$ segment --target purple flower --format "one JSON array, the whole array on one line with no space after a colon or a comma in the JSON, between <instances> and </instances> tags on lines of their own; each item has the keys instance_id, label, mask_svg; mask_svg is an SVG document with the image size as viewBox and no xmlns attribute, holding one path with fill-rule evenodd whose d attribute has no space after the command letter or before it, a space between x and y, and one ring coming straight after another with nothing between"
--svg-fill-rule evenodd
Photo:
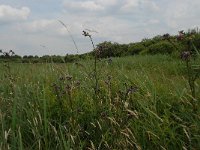
<instances>
[{"instance_id":1,"label":"purple flower","mask_svg":"<svg viewBox=\"0 0 200 150\"><path fill-rule=\"evenodd\" d=\"M183 30L181 30L180 32L179 30L179 35L177 36L177 40L183 40L185 34Z\"/></svg>"},{"instance_id":2,"label":"purple flower","mask_svg":"<svg viewBox=\"0 0 200 150\"><path fill-rule=\"evenodd\" d=\"M183 51L181 54L181 59L185 61L188 61L189 60L191 55L189 51Z\"/></svg>"}]
</instances>

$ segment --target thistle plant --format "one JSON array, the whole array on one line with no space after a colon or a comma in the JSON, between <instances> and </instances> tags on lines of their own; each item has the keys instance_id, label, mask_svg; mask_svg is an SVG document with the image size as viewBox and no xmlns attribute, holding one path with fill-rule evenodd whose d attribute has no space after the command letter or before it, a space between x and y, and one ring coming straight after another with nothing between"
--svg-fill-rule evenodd
<instances>
[{"instance_id":1,"label":"thistle plant","mask_svg":"<svg viewBox=\"0 0 200 150\"><path fill-rule=\"evenodd\" d=\"M89 37L93 47L95 55L94 56L95 60L94 61L94 71L95 85L94 87L95 93L96 96L98 93L98 84L97 69L97 49L95 49L95 47L91 34L87 33L89 32L83 31L83 35L86 37Z\"/></svg>"},{"instance_id":2,"label":"thistle plant","mask_svg":"<svg viewBox=\"0 0 200 150\"><path fill-rule=\"evenodd\" d=\"M72 111L74 110L73 107L73 98L72 94L74 90L80 86L80 81L76 80L73 80L73 77L68 75L63 75L65 76L61 76L58 81L52 84L53 89L54 93L56 96L57 102L61 110L62 113L64 110L64 106L67 106L65 105L67 104L68 107L69 105L69 109ZM66 98L68 101L66 102L68 103L65 103Z\"/></svg>"},{"instance_id":3,"label":"thistle plant","mask_svg":"<svg viewBox=\"0 0 200 150\"><path fill-rule=\"evenodd\" d=\"M200 56L199 50L197 50L197 49L193 43L193 39L194 35L192 34L188 37L186 37L187 42L187 46L186 50L181 53L181 58L184 62L185 61L187 72L187 76L189 85L191 92L192 97L195 99L196 97L196 89L195 84L196 80L200 77L200 66L199 62ZM182 40L184 37L184 36L183 32L179 32L179 36L178 38Z\"/></svg>"},{"instance_id":4,"label":"thistle plant","mask_svg":"<svg viewBox=\"0 0 200 150\"><path fill-rule=\"evenodd\" d=\"M194 100L196 97L196 89L195 84L196 80L200 77L200 66L199 62L200 58L200 53L198 49L195 46L193 42L193 38L195 37L195 33L192 32L187 34L182 30L180 30L176 40L182 42L186 42L186 45L180 56L183 61L185 62L187 73L187 78L191 93L191 94ZM170 36L168 33L163 35L163 39L169 41L178 51L179 49L179 48L175 43L175 42L171 40Z\"/></svg>"}]
</instances>

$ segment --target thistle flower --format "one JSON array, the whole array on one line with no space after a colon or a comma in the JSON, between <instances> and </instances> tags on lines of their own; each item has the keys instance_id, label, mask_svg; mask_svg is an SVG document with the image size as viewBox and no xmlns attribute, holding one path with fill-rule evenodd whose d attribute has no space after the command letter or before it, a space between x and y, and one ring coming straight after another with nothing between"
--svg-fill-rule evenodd
<instances>
[{"instance_id":1,"label":"thistle flower","mask_svg":"<svg viewBox=\"0 0 200 150\"><path fill-rule=\"evenodd\" d=\"M81 83L78 79L75 83L76 86L80 86Z\"/></svg>"},{"instance_id":2,"label":"thistle flower","mask_svg":"<svg viewBox=\"0 0 200 150\"><path fill-rule=\"evenodd\" d=\"M179 35L177 36L177 40L183 40L184 36L185 35L184 30L180 30L182 31L179 31Z\"/></svg>"},{"instance_id":3,"label":"thistle flower","mask_svg":"<svg viewBox=\"0 0 200 150\"><path fill-rule=\"evenodd\" d=\"M86 36L91 37L91 35L87 32L83 30L83 34L81 35L85 35L83 36L88 37Z\"/></svg>"},{"instance_id":4,"label":"thistle flower","mask_svg":"<svg viewBox=\"0 0 200 150\"><path fill-rule=\"evenodd\" d=\"M83 30L83 34L86 38L88 36L89 37L93 47L93 49L95 53L94 59L95 57L94 66L94 71L95 83L95 87L94 88L96 97L97 99L97 94L99 90L98 88L98 84L97 69L97 49L96 51L95 46L91 35L87 32Z\"/></svg>"},{"instance_id":5,"label":"thistle flower","mask_svg":"<svg viewBox=\"0 0 200 150\"><path fill-rule=\"evenodd\" d=\"M129 86L131 87L127 89L127 94L131 94L136 92L138 89L136 86Z\"/></svg>"},{"instance_id":6,"label":"thistle flower","mask_svg":"<svg viewBox=\"0 0 200 150\"><path fill-rule=\"evenodd\" d=\"M185 61L191 60L190 59L191 53L189 51L185 51L181 53L181 59Z\"/></svg>"},{"instance_id":7,"label":"thistle flower","mask_svg":"<svg viewBox=\"0 0 200 150\"><path fill-rule=\"evenodd\" d=\"M71 89L72 88L71 85L68 84L65 86L65 90L69 92Z\"/></svg>"},{"instance_id":8,"label":"thistle flower","mask_svg":"<svg viewBox=\"0 0 200 150\"><path fill-rule=\"evenodd\" d=\"M64 77L60 77L59 79L60 81L64 81L65 80Z\"/></svg>"},{"instance_id":9,"label":"thistle flower","mask_svg":"<svg viewBox=\"0 0 200 150\"><path fill-rule=\"evenodd\" d=\"M72 80L72 76L66 76L66 78L68 81Z\"/></svg>"}]
</instances>

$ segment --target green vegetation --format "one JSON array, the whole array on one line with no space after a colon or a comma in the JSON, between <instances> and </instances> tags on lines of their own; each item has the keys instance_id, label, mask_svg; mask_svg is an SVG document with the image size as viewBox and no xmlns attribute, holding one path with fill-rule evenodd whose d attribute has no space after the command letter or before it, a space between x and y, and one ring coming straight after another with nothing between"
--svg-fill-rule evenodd
<instances>
[{"instance_id":1,"label":"green vegetation","mask_svg":"<svg viewBox=\"0 0 200 150\"><path fill-rule=\"evenodd\" d=\"M80 55L52 56L25 56L22 58L18 56L11 50L7 52L0 50L1 55L0 74L0 149L34 149L67 149L89 149L87 150L105 149L198 149L200 145L200 100L200 63L199 40L200 34L193 30L186 33L180 31L178 36L171 36L168 34L161 36L157 36L152 39L146 39L139 43L122 44L107 42L100 43L95 48L91 35L84 31L83 35L89 37L94 49L92 52Z\"/></svg>"},{"instance_id":2,"label":"green vegetation","mask_svg":"<svg viewBox=\"0 0 200 150\"><path fill-rule=\"evenodd\" d=\"M7 56L9 55L0 55L0 62L5 62L10 61L14 62L31 63L44 63L48 62L61 63L76 62L82 60L88 59L92 59L95 54L96 50L97 52L97 56L98 58L119 57L135 55L144 55L167 54L173 56L171 57L180 58L181 51L185 51L185 47L187 50L188 42L188 41L192 40L193 44L195 45L197 49L200 49L200 33L198 29L197 30L193 29L194 30L188 30L188 32L186 32L180 31L178 35L173 35L165 34L161 36L159 35L154 37L150 39L144 39L140 42L125 44L114 43L109 41L105 41L101 43L97 44L95 50L84 54L66 54L65 56L51 55L53 56L48 55L42 56L41 57L35 56L29 55L31 56L24 56L22 57L17 55L13 55L9 57ZM77 48L76 43L75 46ZM194 49L191 51L195 51ZM74 39L73 42L75 42ZM7 50L2 50L5 51Z\"/></svg>"},{"instance_id":3,"label":"green vegetation","mask_svg":"<svg viewBox=\"0 0 200 150\"><path fill-rule=\"evenodd\" d=\"M200 146L200 109L193 109L194 105L198 108L200 107L200 79L195 80L196 94L196 99L192 97L188 80L185 62L167 55L153 55L139 56L140 55L117 58L113 58L110 63L106 59L98 60L97 64L98 80L99 87L98 96L96 97L94 89L95 81L93 70L93 60L87 60L68 64L40 63L34 64L12 63L1 63L0 66L0 135L0 149L69 149L171 149L198 149Z\"/></svg>"}]
</instances>

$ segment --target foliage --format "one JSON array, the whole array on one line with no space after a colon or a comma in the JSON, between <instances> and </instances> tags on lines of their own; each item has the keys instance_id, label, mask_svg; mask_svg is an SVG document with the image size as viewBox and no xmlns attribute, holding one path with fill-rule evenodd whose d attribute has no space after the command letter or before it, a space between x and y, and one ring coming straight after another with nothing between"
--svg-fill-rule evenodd
<instances>
[{"instance_id":1,"label":"foliage","mask_svg":"<svg viewBox=\"0 0 200 150\"><path fill-rule=\"evenodd\" d=\"M73 62L79 61L77 60L79 59L78 55L71 55L67 54L64 58L65 62L70 62L68 63Z\"/></svg>"},{"instance_id":2,"label":"foliage","mask_svg":"<svg viewBox=\"0 0 200 150\"><path fill-rule=\"evenodd\" d=\"M188 81L192 95L192 96L195 100L196 96L196 87L195 85L196 81L200 76L200 61L199 63L200 57L200 52L196 47L194 44L193 39L194 37L192 33L189 38L185 36L184 36L182 40L187 40L187 47L186 51L183 51L181 55L181 59L186 62L186 67L188 79ZM196 108L196 103L195 106Z\"/></svg>"},{"instance_id":3,"label":"foliage","mask_svg":"<svg viewBox=\"0 0 200 150\"><path fill-rule=\"evenodd\" d=\"M191 36L192 34L193 38L193 44L197 47L195 48L200 49L200 34L198 30L199 29L191 29L193 30L188 30L188 32L181 31L182 36L176 35L170 35L167 33L162 36L158 35L152 38L147 39L147 38L142 40L141 42L134 42L127 44L121 44L114 42L109 41L105 41L96 45L95 47L97 51L98 59L102 58L119 57L131 55L157 54L169 54L175 58L179 58L180 54L182 51L187 49L188 44L188 40ZM6 59L4 55L0 55L0 61L8 61L28 63L43 63L48 62L61 63L65 62L66 63L70 63L79 61L85 59L92 59L95 54L94 51L82 54L67 54L64 56L59 56L53 55L51 56L47 55L39 57L37 56L24 56L22 60L17 54L15 59L13 55L8 59ZM192 51L195 52L195 50L193 47ZM181 37L184 35L184 39ZM12 58L14 59L9 59Z\"/></svg>"},{"instance_id":4,"label":"foliage","mask_svg":"<svg viewBox=\"0 0 200 150\"><path fill-rule=\"evenodd\" d=\"M152 44L152 45L148 47L148 52L151 54L171 54L174 50L175 52L175 48L174 47L170 42L166 41L163 41L158 43Z\"/></svg>"},{"instance_id":5,"label":"foliage","mask_svg":"<svg viewBox=\"0 0 200 150\"><path fill-rule=\"evenodd\" d=\"M147 48L142 44L144 43L133 43L129 45L128 50L128 54L131 55L135 55L141 53L141 52L146 50Z\"/></svg>"},{"instance_id":6,"label":"foliage","mask_svg":"<svg viewBox=\"0 0 200 150\"><path fill-rule=\"evenodd\" d=\"M10 63L10 67L0 64L0 102L1 106L0 111L0 149L101 149L198 149L200 146L200 125L199 116L200 110L193 111L193 107L189 87L185 87L187 80L181 60L164 55L138 56L114 58L110 64L103 60L98 62L99 93L95 102L93 87L94 83L93 74L93 61L82 61L78 63L72 63L67 65L63 64L46 63L42 64L30 64ZM196 98L200 99L200 90L197 85L196 92ZM196 84L200 85L200 80L196 80ZM200 105L198 102L197 109Z\"/></svg>"},{"instance_id":7,"label":"foliage","mask_svg":"<svg viewBox=\"0 0 200 150\"><path fill-rule=\"evenodd\" d=\"M193 37L193 42L197 49L200 49L200 34L195 34L194 39Z\"/></svg>"},{"instance_id":8,"label":"foliage","mask_svg":"<svg viewBox=\"0 0 200 150\"><path fill-rule=\"evenodd\" d=\"M89 36L93 45L94 51L81 55L51 56L47 55L42 57L32 56L16 57L13 51L5 52L1 50L2 60L9 61L5 63L0 63L0 127L0 149L88 149L92 150L97 149L196 149L200 148L200 124L199 117L200 111L199 106L200 91L199 68L199 51L195 44L198 41L199 33L194 31L187 33L180 32L178 37L167 34L164 36L157 36L152 39L144 40L140 43L132 43L131 45L108 42L100 43L96 50L90 35L85 32L85 36ZM172 54L183 49L181 59L174 58L169 55L161 55L164 54ZM15 57L31 64L13 63L8 62ZM132 54L143 54L141 53L154 54L158 55L119 57ZM95 54L95 63L91 60L80 60L83 59L90 59ZM186 70L183 66L182 59L186 64ZM61 62L70 62L70 64L61 64ZM107 60L106 57L117 57ZM102 58L100 61L96 58ZM185 84L189 81L189 85ZM60 62L59 64L53 62Z\"/></svg>"},{"instance_id":9,"label":"foliage","mask_svg":"<svg viewBox=\"0 0 200 150\"><path fill-rule=\"evenodd\" d=\"M109 42L105 41L105 42L100 43L97 45L98 57L101 58L113 57L117 57L124 56L127 51L128 47L129 46L125 44L121 44Z\"/></svg>"}]
</instances>

